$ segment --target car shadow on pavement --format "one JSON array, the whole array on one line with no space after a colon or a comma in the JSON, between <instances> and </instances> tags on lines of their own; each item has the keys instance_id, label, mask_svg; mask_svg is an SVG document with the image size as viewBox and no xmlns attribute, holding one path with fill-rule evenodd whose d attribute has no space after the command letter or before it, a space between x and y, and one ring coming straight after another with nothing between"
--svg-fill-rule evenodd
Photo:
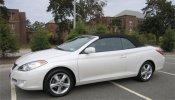
<instances>
[{"instance_id":1,"label":"car shadow on pavement","mask_svg":"<svg viewBox=\"0 0 175 100\"><path fill-rule=\"evenodd\" d=\"M109 82L100 82L102 83L87 84L89 85L76 86L68 95L61 97L58 98L65 100L63 99L69 100L69 99L73 100L82 99L92 99L96 98L100 99L101 98L108 97L110 95L110 91L105 91L108 90L109 90L113 88ZM55 100L53 99L58 99L57 97L52 97L52 96L48 94L43 91L28 91L22 90L17 87L16 86L17 100L25 100L30 99L30 100L34 99L32 100L41 99L50 99L48 100L52 99Z\"/></svg>"},{"instance_id":2,"label":"car shadow on pavement","mask_svg":"<svg viewBox=\"0 0 175 100\"><path fill-rule=\"evenodd\" d=\"M28 91L22 90L18 88L16 88L17 98L17 100L29 100L27 99L34 100L47 100L47 99L51 100L55 100L59 98L59 100L92 100L96 99L101 100L114 100L124 98L129 100L131 98L136 99L134 100L140 99L140 98L134 95L127 92L128 91L123 90L118 87L115 86L108 81L106 82L102 82L90 84L80 86L76 86L68 95L61 97L53 97L49 95L43 91ZM133 78L129 78L130 81L131 80L133 80ZM127 78L122 80L128 80Z\"/></svg>"}]
</instances>

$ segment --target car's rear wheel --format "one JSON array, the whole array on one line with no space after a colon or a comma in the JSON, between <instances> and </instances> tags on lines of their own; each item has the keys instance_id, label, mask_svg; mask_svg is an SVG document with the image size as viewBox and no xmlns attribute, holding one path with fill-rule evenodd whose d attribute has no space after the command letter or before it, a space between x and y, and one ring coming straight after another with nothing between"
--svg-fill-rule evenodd
<instances>
[{"instance_id":1,"label":"car's rear wheel","mask_svg":"<svg viewBox=\"0 0 175 100\"><path fill-rule=\"evenodd\" d=\"M46 77L44 83L44 90L53 96L57 96L58 97L63 96L69 93L73 87L74 85L74 81L73 76L68 70L62 69L58 69L51 71Z\"/></svg>"},{"instance_id":2,"label":"car's rear wheel","mask_svg":"<svg viewBox=\"0 0 175 100\"><path fill-rule=\"evenodd\" d=\"M147 61L143 63L139 71L139 74L137 76L138 80L144 82L148 81L152 78L154 70L153 72L153 64L151 62Z\"/></svg>"}]
</instances>

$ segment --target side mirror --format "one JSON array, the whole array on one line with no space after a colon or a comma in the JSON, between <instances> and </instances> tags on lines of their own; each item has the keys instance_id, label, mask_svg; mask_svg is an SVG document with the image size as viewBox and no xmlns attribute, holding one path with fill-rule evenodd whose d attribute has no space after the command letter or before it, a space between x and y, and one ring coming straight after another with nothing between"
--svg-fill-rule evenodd
<instances>
[{"instance_id":1,"label":"side mirror","mask_svg":"<svg viewBox=\"0 0 175 100\"><path fill-rule=\"evenodd\" d=\"M84 50L84 51L86 54L95 53L96 51L94 47L89 47Z\"/></svg>"}]
</instances>

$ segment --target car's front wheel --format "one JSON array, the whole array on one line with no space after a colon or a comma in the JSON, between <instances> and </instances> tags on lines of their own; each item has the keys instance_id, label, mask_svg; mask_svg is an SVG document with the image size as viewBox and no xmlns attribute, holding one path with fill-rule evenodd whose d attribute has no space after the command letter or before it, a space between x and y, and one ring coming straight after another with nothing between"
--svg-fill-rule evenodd
<instances>
[{"instance_id":1,"label":"car's front wheel","mask_svg":"<svg viewBox=\"0 0 175 100\"><path fill-rule=\"evenodd\" d=\"M151 62L147 61L144 63L143 63L141 67L137 76L137 77L139 80L140 81L144 82L150 80L152 78L153 74L153 64Z\"/></svg>"},{"instance_id":2,"label":"car's front wheel","mask_svg":"<svg viewBox=\"0 0 175 100\"><path fill-rule=\"evenodd\" d=\"M72 89L74 85L74 80L72 76L74 76L67 70L61 69L57 69L55 70L50 72L46 77L44 81L44 90L53 96L59 96L57 97L63 96L70 92L71 88Z\"/></svg>"}]
</instances>

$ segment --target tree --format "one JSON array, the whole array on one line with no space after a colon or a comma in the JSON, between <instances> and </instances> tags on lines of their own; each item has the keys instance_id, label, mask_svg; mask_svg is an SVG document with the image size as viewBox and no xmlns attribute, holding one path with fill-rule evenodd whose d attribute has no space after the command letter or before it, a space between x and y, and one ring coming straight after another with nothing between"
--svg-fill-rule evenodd
<instances>
[{"instance_id":1,"label":"tree","mask_svg":"<svg viewBox=\"0 0 175 100\"><path fill-rule=\"evenodd\" d=\"M167 28L169 27L173 27L175 23L174 24L175 20L175 5L172 4L172 1L164 0L147 0L147 4L146 2L147 6L146 7L142 9L145 14L146 14L145 17L148 18L146 17L151 17L158 16L162 18L161 20L165 23L164 24Z\"/></svg>"},{"instance_id":2,"label":"tree","mask_svg":"<svg viewBox=\"0 0 175 100\"><path fill-rule=\"evenodd\" d=\"M165 31L168 27L175 28L175 7L172 3L171 1L163 0L147 0L146 7L142 9L145 15L146 20L145 20L141 26L140 25L141 31L143 31L148 33L150 32L154 34L155 34L156 38L156 42L158 45L159 39L159 37L165 33Z\"/></svg>"},{"instance_id":3,"label":"tree","mask_svg":"<svg viewBox=\"0 0 175 100\"><path fill-rule=\"evenodd\" d=\"M8 10L4 5L4 0L0 0L0 23L7 23L7 22L9 18L9 14Z\"/></svg>"},{"instance_id":4,"label":"tree","mask_svg":"<svg viewBox=\"0 0 175 100\"><path fill-rule=\"evenodd\" d=\"M163 37L163 40L161 44L161 48L166 51L169 52L173 51L175 44L175 33L174 35L175 31L175 30L174 30L170 28L169 27L166 31L166 32Z\"/></svg>"},{"instance_id":5,"label":"tree","mask_svg":"<svg viewBox=\"0 0 175 100\"><path fill-rule=\"evenodd\" d=\"M97 18L101 18L99 17L103 16L103 8L106 4L107 3L103 0L79 0L81 1L77 2L77 11L76 9L77 13L77 16L83 20L85 21Z\"/></svg>"},{"instance_id":6,"label":"tree","mask_svg":"<svg viewBox=\"0 0 175 100\"><path fill-rule=\"evenodd\" d=\"M160 43L159 42L159 37L164 34L166 29L163 22L159 19L162 19L157 16L153 16L155 17L147 17L139 27L139 30L144 33L153 33L155 35L156 39L156 44Z\"/></svg>"},{"instance_id":7,"label":"tree","mask_svg":"<svg viewBox=\"0 0 175 100\"><path fill-rule=\"evenodd\" d=\"M68 17L72 17L73 13L73 4L72 4L74 0L48 0L50 1L49 3L49 7L48 5L47 11L52 13L54 17L55 23L60 27L57 29L60 29L59 32L63 32L68 29L66 28L69 27L68 24L69 26L68 21Z\"/></svg>"},{"instance_id":8,"label":"tree","mask_svg":"<svg viewBox=\"0 0 175 100\"><path fill-rule=\"evenodd\" d=\"M42 22L36 21L32 24L31 24L30 20L27 19L26 22L26 28L28 32L34 32L38 30L43 30L44 29L45 30L46 29L45 25L46 24Z\"/></svg>"},{"instance_id":9,"label":"tree","mask_svg":"<svg viewBox=\"0 0 175 100\"><path fill-rule=\"evenodd\" d=\"M31 41L32 37L31 39L32 35L33 34L34 34L38 32L38 30L43 30L47 31L47 28L45 27L45 23L37 21L35 21L32 25L30 21L30 20L27 19L26 22L26 29L29 34L28 35L28 40Z\"/></svg>"},{"instance_id":10,"label":"tree","mask_svg":"<svg viewBox=\"0 0 175 100\"><path fill-rule=\"evenodd\" d=\"M2 57L6 57L7 55L7 53L13 53L18 51L19 49L17 43L17 38L15 34L10 32L10 29L8 23L9 18L8 14L8 10L4 5L4 0L0 0L0 52L2 55Z\"/></svg>"},{"instance_id":11,"label":"tree","mask_svg":"<svg viewBox=\"0 0 175 100\"><path fill-rule=\"evenodd\" d=\"M28 18L26 21L26 28L27 32L33 32L34 30L32 26L32 24Z\"/></svg>"},{"instance_id":12,"label":"tree","mask_svg":"<svg viewBox=\"0 0 175 100\"><path fill-rule=\"evenodd\" d=\"M19 49L17 43L17 39L15 34L10 32L10 29L8 24L0 24L0 50L2 54L2 57L6 57L7 55L7 53L13 53L18 51Z\"/></svg>"},{"instance_id":13,"label":"tree","mask_svg":"<svg viewBox=\"0 0 175 100\"><path fill-rule=\"evenodd\" d=\"M73 13L73 1L75 0L48 0L50 1L49 4L48 8L47 9L48 12L52 12L53 15L56 21L56 22L63 21L66 19L68 18L66 17L71 17Z\"/></svg>"},{"instance_id":14,"label":"tree","mask_svg":"<svg viewBox=\"0 0 175 100\"><path fill-rule=\"evenodd\" d=\"M98 24L96 28L96 32L94 33L100 33L98 34L104 33L108 33L109 31L106 25L102 24Z\"/></svg>"},{"instance_id":15,"label":"tree","mask_svg":"<svg viewBox=\"0 0 175 100\"><path fill-rule=\"evenodd\" d=\"M31 27L33 31L43 30L44 29L45 30L46 29L45 24L46 23L35 21L32 25Z\"/></svg>"},{"instance_id":16,"label":"tree","mask_svg":"<svg viewBox=\"0 0 175 100\"><path fill-rule=\"evenodd\" d=\"M0 0L0 4L4 4L4 0Z\"/></svg>"},{"instance_id":17,"label":"tree","mask_svg":"<svg viewBox=\"0 0 175 100\"><path fill-rule=\"evenodd\" d=\"M32 51L36 51L40 50L49 49L51 47L49 41L50 36L51 38L51 33L47 31L47 30L40 27L41 28L38 27L35 31L35 32L32 36L31 47Z\"/></svg>"},{"instance_id":18,"label":"tree","mask_svg":"<svg viewBox=\"0 0 175 100\"><path fill-rule=\"evenodd\" d=\"M83 35L88 33L87 28L84 22L85 21L83 21L80 19L79 19L76 24L76 28L71 30L70 34L69 34L67 39L71 39L79 35Z\"/></svg>"},{"instance_id":19,"label":"tree","mask_svg":"<svg viewBox=\"0 0 175 100\"><path fill-rule=\"evenodd\" d=\"M54 17L55 22L58 24L60 30L61 29L63 30L60 32L64 32L67 28L71 26L71 24L66 23L68 22L67 20L71 17L73 17L73 1L75 0L50 0L50 3L48 7L47 11L52 13ZM88 20L93 19L91 18L99 17L103 15L103 9L102 9L105 5L106 3L102 0L81 0L78 2L76 2L77 8L76 6L77 13L76 11L78 18L80 18L85 21Z\"/></svg>"}]
</instances>

